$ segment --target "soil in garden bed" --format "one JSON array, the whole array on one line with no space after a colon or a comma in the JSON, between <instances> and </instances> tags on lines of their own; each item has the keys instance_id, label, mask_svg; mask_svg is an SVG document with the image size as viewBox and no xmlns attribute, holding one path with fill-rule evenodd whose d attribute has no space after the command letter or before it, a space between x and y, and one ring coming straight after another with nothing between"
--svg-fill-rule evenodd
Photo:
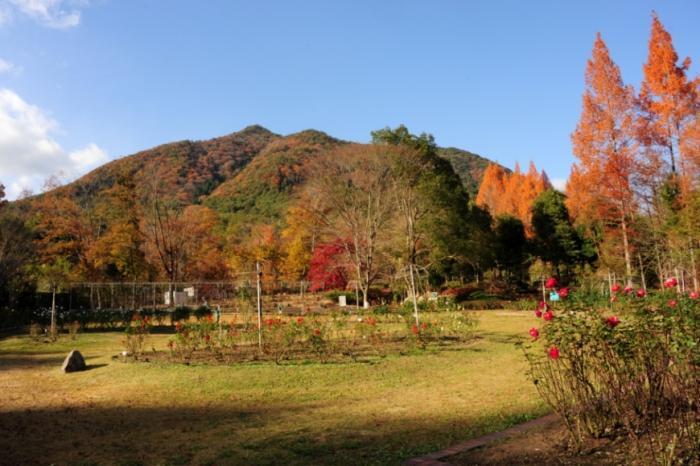
<instances>
[{"instance_id":1,"label":"soil in garden bed","mask_svg":"<svg viewBox=\"0 0 700 466\"><path fill-rule=\"evenodd\" d=\"M361 344L348 344L336 346L324 353L320 354L311 351L306 347L298 347L286 349L283 354L278 353L273 350L264 350L261 355L257 345L242 345L232 349L228 348L220 349L201 349L194 351L187 355L183 355L176 351L164 351L160 350L146 351L137 358L117 355L112 358L128 362L132 361L189 364L229 365L245 363L264 362L276 362L280 364L290 364L310 362L338 363L357 362L367 362L391 355L403 355L419 351L458 351L469 347L480 338L475 337L468 340L445 339L438 342L432 342L424 348L414 344L401 340L384 341L380 344L375 345Z\"/></svg>"},{"instance_id":2,"label":"soil in garden bed","mask_svg":"<svg viewBox=\"0 0 700 466\"><path fill-rule=\"evenodd\" d=\"M522 466L547 465L567 465L588 466L629 464L630 460L628 449L629 445L622 439L613 440L607 439L601 439L588 442L580 452L576 453L568 448L568 433L562 421L557 417L556 419L526 431L459 454L442 458L439 461L452 465L517 465Z\"/></svg>"}]
</instances>

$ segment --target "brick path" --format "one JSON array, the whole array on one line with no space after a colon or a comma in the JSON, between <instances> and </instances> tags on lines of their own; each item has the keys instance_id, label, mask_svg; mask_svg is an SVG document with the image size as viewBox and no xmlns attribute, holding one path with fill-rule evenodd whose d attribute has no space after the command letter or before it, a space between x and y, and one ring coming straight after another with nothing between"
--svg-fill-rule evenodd
<instances>
[{"instance_id":1,"label":"brick path","mask_svg":"<svg viewBox=\"0 0 700 466\"><path fill-rule=\"evenodd\" d=\"M406 466L448 466L449 462L441 461L441 459L483 446L491 442L518 434L522 433L533 428L544 425L557 419L559 417L555 414L552 414L517 425L503 431L493 433L469 440L440 451L434 452L423 456L410 459L403 463Z\"/></svg>"}]
</instances>

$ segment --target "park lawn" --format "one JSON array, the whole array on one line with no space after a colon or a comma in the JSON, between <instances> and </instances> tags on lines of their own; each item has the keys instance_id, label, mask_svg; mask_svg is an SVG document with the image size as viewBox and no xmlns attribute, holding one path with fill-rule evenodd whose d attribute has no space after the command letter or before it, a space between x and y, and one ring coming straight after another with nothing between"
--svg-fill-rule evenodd
<instances>
[{"instance_id":1,"label":"park lawn","mask_svg":"<svg viewBox=\"0 0 700 466\"><path fill-rule=\"evenodd\" d=\"M502 429L548 412L526 375L527 364L521 351L515 345L535 322L530 312L485 311L479 314L478 340L466 348L422 351L365 362L334 364L311 363L282 365L267 362L228 366L187 365L158 363L122 363L111 358L122 350L122 332L83 333L73 342L66 335L57 343L38 343L23 335L0 338L0 464L399 464L402 460L446 447L466 439ZM59 367L66 352L74 347L80 349L91 368L83 373L63 374ZM153 335L152 346L164 351L169 335Z\"/></svg>"}]
</instances>

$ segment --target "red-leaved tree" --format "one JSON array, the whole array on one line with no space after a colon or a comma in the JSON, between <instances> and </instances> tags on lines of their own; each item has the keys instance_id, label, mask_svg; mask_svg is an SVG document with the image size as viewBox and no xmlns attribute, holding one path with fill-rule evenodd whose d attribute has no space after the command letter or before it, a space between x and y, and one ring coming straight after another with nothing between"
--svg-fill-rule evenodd
<instances>
[{"instance_id":1,"label":"red-leaved tree","mask_svg":"<svg viewBox=\"0 0 700 466\"><path fill-rule=\"evenodd\" d=\"M310 287L310 291L321 291L333 289L344 289L348 282L346 269L342 262L346 249L342 241L338 240L330 243L322 243L317 245L313 252L307 277L311 283Z\"/></svg>"}]
</instances>

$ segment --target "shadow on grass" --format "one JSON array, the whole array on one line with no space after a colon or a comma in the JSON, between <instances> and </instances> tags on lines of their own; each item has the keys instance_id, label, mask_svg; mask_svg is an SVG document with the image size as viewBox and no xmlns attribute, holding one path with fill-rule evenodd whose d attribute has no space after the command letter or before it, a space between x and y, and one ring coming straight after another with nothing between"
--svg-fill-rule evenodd
<instances>
[{"instance_id":1,"label":"shadow on grass","mask_svg":"<svg viewBox=\"0 0 700 466\"><path fill-rule=\"evenodd\" d=\"M0 369L28 368L53 366L60 367L64 360L67 354L62 356L53 356L56 353L39 353L42 354L51 354L52 356L46 357L37 357L37 354L18 353L14 352L10 353L4 352L0 354Z\"/></svg>"},{"instance_id":2,"label":"shadow on grass","mask_svg":"<svg viewBox=\"0 0 700 466\"><path fill-rule=\"evenodd\" d=\"M86 370L94 370L109 366L105 363L101 363L99 364L87 364L86 366Z\"/></svg>"},{"instance_id":3,"label":"shadow on grass","mask_svg":"<svg viewBox=\"0 0 700 466\"><path fill-rule=\"evenodd\" d=\"M486 432L499 430L527 419L528 415L518 414L505 418L460 419L457 413L452 419L427 419L409 415L395 416L380 414L358 418L350 417L318 420L316 412L324 403L258 405L254 407L226 406L211 407L202 402L202 407L79 407L71 406L55 409L0 411L0 439L0 465L67 464L277 464L399 464L406 459L438 450Z\"/></svg>"}]
</instances>

